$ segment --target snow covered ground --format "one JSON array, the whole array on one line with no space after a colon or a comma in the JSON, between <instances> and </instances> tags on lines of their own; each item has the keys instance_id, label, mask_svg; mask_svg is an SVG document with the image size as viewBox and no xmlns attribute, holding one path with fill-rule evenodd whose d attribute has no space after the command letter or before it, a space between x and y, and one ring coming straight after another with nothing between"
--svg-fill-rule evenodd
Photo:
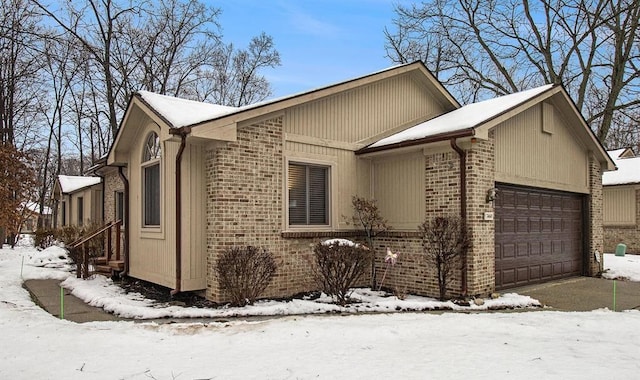
<instances>
[{"instance_id":1,"label":"snow covered ground","mask_svg":"<svg viewBox=\"0 0 640 380\"><path fill-rule=\"evenodd\" d=\"M250 322L238 319L223 323L183 323L167 324L123 322L99 322L80 324L56 319L35 305L21 286L23 279L44 278L66 279L69 275L56 252L46 252L44 258L29 247L20 247L13 250L0 248L0 379L204 379L411 378L467 378L482 379L512 377L520 379L558 378L563 379L635 378L640 370L640 311L616 312L605 310L583 313L567 313L546 311L499 313L388 313L382 314L289 316ZM628 260L619 265L619 276L627 276L623 272L640 266L640 261ZM111 290L112 286L104 281L94 287ZM514 302L520 298L514 295L500 302ZM121 296L123 304L135 300ZM83 289L97 298L95 290ZM606 255L605 264L615 261ZM147 309L158 309L157 305L147 305ZM67 286L75 287L67 278ZM427 302L426 298L411 302ZM144 306L135 303L135 310Z\"/></svg>"}]
</instances>

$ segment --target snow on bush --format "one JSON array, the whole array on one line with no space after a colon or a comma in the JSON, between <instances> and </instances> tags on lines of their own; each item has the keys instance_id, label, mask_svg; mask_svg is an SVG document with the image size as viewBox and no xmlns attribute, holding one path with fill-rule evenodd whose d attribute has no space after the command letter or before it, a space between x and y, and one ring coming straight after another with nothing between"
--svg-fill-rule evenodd
<instances>
[{"instance_id":1,"label":"snow on bush","mask_svg":"<svg viewBox=\"0 0 640 380\"><path fill-rule=\"evenodd\" d=\"M62 268L68 264L68 252L66 249L56 246L51 246L41 251L37 251L31 254L26 257L25 264L33 266L51 268Z\"/></svg>"}]
</instances>

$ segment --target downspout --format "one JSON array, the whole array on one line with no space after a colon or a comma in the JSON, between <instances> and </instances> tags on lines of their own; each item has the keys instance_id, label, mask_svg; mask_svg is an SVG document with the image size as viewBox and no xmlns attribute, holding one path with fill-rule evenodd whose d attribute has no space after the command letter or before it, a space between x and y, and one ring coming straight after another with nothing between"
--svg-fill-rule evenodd
<instances>
[{"instance_id":1,"label":"downspout","mask_svg":"<svg viewBox=\"0 0 640 380\"><path fill-rule=\"evenodd\" d=\"M124 270L122 274L123 276L128 274L129 266L129 228L130 224L129 217L129 183L126 177L123 172L123 167L118 165L118 173L123 183L124 187L124 206L123 204L124 211L123 220L124 230L124 240L123 244L124 258Z\"/></svg>"},{"instance_id":2,"label":"downspout","mask_svg":"<svg viewBox=\"0 0 640 380\"><path fill-rule=\"evenodd\" d=\"M466 164L466 160L467 156L466 152L457 145L456 138L450 138L450 144L452 148L459 156L460 188L460 216L466 227L467 219L467 207ZM467 252L465 251L462 258L461 278L462 296L466 297L468 292L467 273Z\"/></svg>"},{"instance_id":3,"label":"downspout","mask_svg":"<svg viewBox=\"0 0 640 380\"><path fill-rule=\"evenodd\" d=\"M182 239L182 232L181 228L182 222L182 214L181 210L182 208L181 185L181 167L182 157L186 144L186 137L192 131L188 126L171 132L173 134L177 134L180 136L181 140L175 163L176 167L175 171L176 175L175 187L176 201L176 220L175 224L176 228L176 288L169 293L173 296L181 291L181 271L182 249L181 245Z\"/></svg>"}]
</instances>

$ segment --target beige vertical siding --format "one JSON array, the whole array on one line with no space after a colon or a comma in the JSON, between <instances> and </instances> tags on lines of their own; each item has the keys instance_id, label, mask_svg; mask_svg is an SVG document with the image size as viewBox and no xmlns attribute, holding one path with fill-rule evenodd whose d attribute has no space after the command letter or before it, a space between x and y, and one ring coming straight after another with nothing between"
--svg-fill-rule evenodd
<instances>
[{"instance_id":1,"label":"beige vertical siding","mask_svg":"<svg viewBox=\"0 0 640 380\"><path fill-rule=\"evenodd\" d=\"M201 146L188 145L183 154L182 161L182 237L182 290L197 290L206 288L206 239L205 232L206 220L204 160L204 152Z\"/></svg>"},{"instance_id":2,"label":"beige vertical siding","mask_svg":"<svg viewBox=\"0 0 640 380\"><path fill-rule=\"evenodd\" d=\"M603 223L606 225L628 225L633 226L636 222L636 191L634 186L616 186L612 187L603 187L603 207L604 219Z\"/></svg>"},{"instance_id":3,"label":"beige vertical siding","mask_svg":"<svg viewBox=\"0 0 640 380\"><path fill-rule=\"evenodd\" d=\"M349 142L355 142L372 137L418 118L424 118L442 113L442 106L436 102L424 87L409 74L405 74L318 100L300 105L287 111L284 120L285 132L299 135L303 135L336 141Z\"/></svg>"},{"instance_id":4,"label":"beige vertical siding","mask_svg":"<svg viewBox=\"0 0 640 380\"><path fill-rule=\"evenodd\" d=\"M558 111L549 105L543 105L539 104L496 126L496 181L582 193L588 193L588 161L585 149L574 137Z\"/></svg>"},{"instance_id":5,"label":"beige vertical siding","mask_svg":"<svg viewBox=\"0 0 640 380\"><path fill-rule=\"evenodd\" d=\"M406 229L413 230L423 221L425 212L425 202L424 189L425 185L424 168L425 159L421 151L413 154L374 160L372 166L372 177L373 197L378 201L378 205L382 215L388 220L393 229L400 230Z\"/></svg>"},{"instance_id":6,"label":"beige vertical siding","mask_svg":"<svg viewBox=\"0 0 640 380\"><path fill-rule=\"evenodd\" d=\"M147 134L153 130L160 135L159 127L147 120L146 125L141 126L135 140L137 144L130 152L129 162L130 208L130 275L134 277L149 281L171 288L175 288L175 223L175 193L174 189L175 167L175 156L178 144L173 142L163 142L162 157L160 165L161 201L161 228L143 228L142 223L142 172L141 167L142 153Z\"/></svg>"}]
</instances>

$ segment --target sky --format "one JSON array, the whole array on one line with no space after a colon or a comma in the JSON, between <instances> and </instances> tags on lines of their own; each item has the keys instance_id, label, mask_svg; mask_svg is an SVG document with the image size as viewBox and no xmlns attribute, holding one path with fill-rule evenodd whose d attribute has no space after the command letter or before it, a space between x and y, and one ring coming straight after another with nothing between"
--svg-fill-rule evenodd
<instances>
[{"instance_id":1,"label":"sky","mask_svg":"<svg viewBox=\"0 0 640 380\"><path fill-rule=\"evenodd\" d=\"M359 0L273 1L241 0L209 1L212 6L220 8L222 13L219 19L225 44L231 42L240 47L246 47L251 38L263 32L273 37L276 49L280 52L282 66L264 73L273 86L273 98L289 95L332 84L378 71L394 65L386 56L384 45L384 28L392 26L394 4L408 4L412 1Z\"/></svg>"}]
</instances>

